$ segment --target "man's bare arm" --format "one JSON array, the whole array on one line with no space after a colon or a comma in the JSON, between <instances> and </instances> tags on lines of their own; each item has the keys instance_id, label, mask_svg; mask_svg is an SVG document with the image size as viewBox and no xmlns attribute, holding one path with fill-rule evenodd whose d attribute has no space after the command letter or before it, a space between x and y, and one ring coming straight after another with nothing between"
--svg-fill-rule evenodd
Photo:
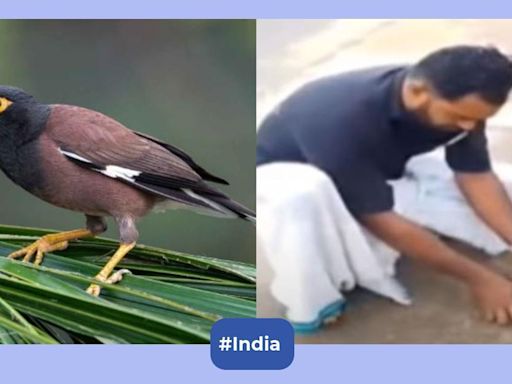
<instances>
[{"instance_id":1,"label":"man's bare arm","mask_svg":"<svg viewBox=\"0 0 512 384\"><path fill-rule=\"evenodd\" d=\"M455 179L457 184L476 214L508 244L512 244L512 204L501 182L493 172L486 172L482 173L455 173Z\"/></svg>"}]
</instances>

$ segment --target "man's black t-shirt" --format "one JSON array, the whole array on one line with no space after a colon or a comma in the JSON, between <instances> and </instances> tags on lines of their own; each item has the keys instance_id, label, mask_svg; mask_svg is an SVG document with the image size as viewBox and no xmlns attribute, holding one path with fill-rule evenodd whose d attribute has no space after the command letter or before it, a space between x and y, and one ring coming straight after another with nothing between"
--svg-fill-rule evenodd
<instances>
[{"instance_id":1,"label":"man's black t-shirt","mask_svg":"<svg viewBox=\"0 0 512 384\"><path fill-rule=\"evenodd\" d=\"M464 136L462 132L444 131L426 124L404 108L401 96L401 88L407 72L407 67L382 67L345 73L317 80L302 87L285 100L263 121L258 132L257 149L257 165L285 161L309 163L323 170L331 177L349 210L356 216L393 210L393 193L386 181L399 178L403 175L406 163L412 156L430 151L439 146L446 145L445 154L447 163L454 171L467 172L481 172L490 170L490 165L484 124Z\"/></svg>"}]
</instances>

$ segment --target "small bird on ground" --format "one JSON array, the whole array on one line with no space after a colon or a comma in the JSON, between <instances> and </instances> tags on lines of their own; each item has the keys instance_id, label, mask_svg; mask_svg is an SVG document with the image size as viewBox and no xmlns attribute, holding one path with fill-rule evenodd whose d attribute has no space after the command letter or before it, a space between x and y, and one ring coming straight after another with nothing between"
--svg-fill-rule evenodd
<instances>
[{"instance_id":1,"label":"small bird on ground","mask_svg":"<svg viewBox=\"0 0 512 384\"><path fill-rule=\"evenodd\" d=\"M29 263L35 255L34 265L40 265L45 253L65 249L69 241L94 236L106 231L105 217L110 216L116 220L120 234L120 247L94 279L102 282L114 283L120 280L125 270L113 273L115 267L135 245L138 238L136 221L156 208L191 208L230 217L236 217L255 222L255 216L253 212L205 182L228 184L225 180L211 174L200 166L182 150L144 134L130 130L117 121L98 112L76 106L43 104L22 90L14 87L0 86L0 168L15 183L34 195L56 206L83 213L86 217L86 228L44 236L31 245L10 254L9 258L22 258ZM100 292L100 286L92 283L86 291L96 297Z\"/></svg>"}]
</instances>

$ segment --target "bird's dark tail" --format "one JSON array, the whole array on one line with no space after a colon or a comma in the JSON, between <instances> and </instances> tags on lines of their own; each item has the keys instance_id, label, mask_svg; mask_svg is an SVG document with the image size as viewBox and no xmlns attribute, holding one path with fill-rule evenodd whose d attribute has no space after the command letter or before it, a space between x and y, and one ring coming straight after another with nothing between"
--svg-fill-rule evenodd
<instances>
[{"instance_id":1,"label":"bird's dark tail","mask_svg":"<svg viewBox=\"0 0 512 384\"><path fill-rule=\"evenodd\" d=\"M241 204L233 200L223 193L212 188L206 191L193 191L189 189L183 189L183 191L189 199L188 204L192 203L197 206L201 206L207 209L211 214L220 214L220 216L237 218L236 217L255 223L256 223L256 216L254 212Z\"/></svg>"},{"instance_id":2,"label":"bird's dark tail","mask_svg":"<svg viewBox=\"0 0 512 384\"><path fill-rule=\"evenodd\" d=\"M237 202L229 198L223 198L215 197L211 199L240 218L252 222L254 225L256 222L256 216L255 212L251 210Z\"/></svg>"}]
</instances>

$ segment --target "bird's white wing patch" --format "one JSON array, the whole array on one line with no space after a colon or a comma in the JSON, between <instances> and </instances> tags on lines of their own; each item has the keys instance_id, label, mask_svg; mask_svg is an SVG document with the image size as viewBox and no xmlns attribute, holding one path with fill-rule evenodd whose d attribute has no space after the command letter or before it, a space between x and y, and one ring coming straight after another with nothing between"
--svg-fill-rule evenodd
<instances>
[{"instance_id":1,"label":"bird's white wing patch","mask_svg":"<svg viewBox=\"0 0 512 384\"><path fill-rule=\"evenodd\" d=\"M114 178L121 178L130 181L135 182L134 177L138 176L142 173L141 172L118 166L113 165L109 165L105 167L105 170L101 170L100 172L105 175Z\"/></svg>"},{"instance_id":2,"label":"bird's white wing patch","mask_svg":"<svg viewBox=\"0 0 512 384\"><path fill-rule=\"evenodd\" d=\"M87 159L75 153L59 148L59 151L65 156L71 159L84 163L89 167L109 177L114 178L118 178L126 180L131 182L135 182L134 178L140 175L142 172L114 165L108 165L104 166L94 165L94 163Z\"/></svg>"}]
</instances>

